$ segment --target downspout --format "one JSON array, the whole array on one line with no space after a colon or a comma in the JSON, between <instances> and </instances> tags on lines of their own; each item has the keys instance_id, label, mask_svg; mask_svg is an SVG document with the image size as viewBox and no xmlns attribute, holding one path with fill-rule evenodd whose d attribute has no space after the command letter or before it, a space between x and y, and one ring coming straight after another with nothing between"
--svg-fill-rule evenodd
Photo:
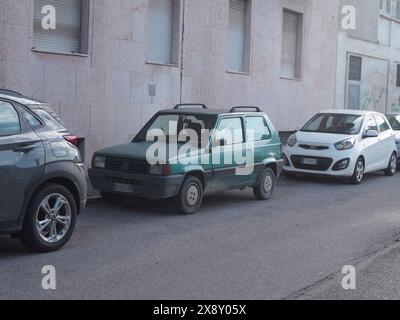
<instances>
[{"instance_id":1,"label":"downspout","mask_svg":"<svg viewBox=\"0 0 400 320\"><path fill-rule=\"evenodd\" d=\"M182 0L182 24L181 43L181 49L180 56L181 54L180 61L180 103L182 103L183 89L183 82L184 62L184 49L185 29L185 0Z\"/></svg>"}]
</instances>

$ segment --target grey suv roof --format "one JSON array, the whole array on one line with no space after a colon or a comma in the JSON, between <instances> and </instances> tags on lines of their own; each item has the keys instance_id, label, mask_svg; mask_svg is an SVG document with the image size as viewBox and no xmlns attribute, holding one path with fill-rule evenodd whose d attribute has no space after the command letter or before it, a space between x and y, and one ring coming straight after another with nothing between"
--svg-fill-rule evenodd
<instances>
[{"instance_id":1,"label":"grey suv roof","mask_svg":"<svg viewBox=\"0 0 400 320\"><path fill-rule=\"evenodd\" d=\"M44 103L35 99L26 97L22 95L18 96L19 95L8 94L2 93L1 89L0 91L0 98L11 100L27 106L42 105L49 105L46 103Z\"/></svg>"}]
</instances>

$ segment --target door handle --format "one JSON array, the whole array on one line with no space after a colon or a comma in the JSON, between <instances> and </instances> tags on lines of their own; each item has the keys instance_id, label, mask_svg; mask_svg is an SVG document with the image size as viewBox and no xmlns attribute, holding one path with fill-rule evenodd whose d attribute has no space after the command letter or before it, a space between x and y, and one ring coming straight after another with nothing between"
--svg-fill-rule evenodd
<instances>
[{"instance_id":1,"label":"door handle","mask_svg":"<svg viewBox=\"0 0 400 320\"><path fill-rule=\"evenodd\" d=\"M36 145L34 144L30 145L26 144L28 145L22 145L18 147L17 147L12 151L17 152L21 152L26 153L31 151L36 148Z\"/></svg>"}]
</instances>

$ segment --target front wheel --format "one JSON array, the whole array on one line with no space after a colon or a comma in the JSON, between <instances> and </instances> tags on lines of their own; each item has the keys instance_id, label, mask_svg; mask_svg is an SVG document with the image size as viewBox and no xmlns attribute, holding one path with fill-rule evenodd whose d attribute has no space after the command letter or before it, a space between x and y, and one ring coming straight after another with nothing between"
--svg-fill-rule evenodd
<instances>
[{"instance_id":1,"label":"front wheel","mask_svg":"<svg viewBox=\"0 0 400 320\"><path fill-rule=\"evenodd\" d=\"M275 174L273 170L269 168L266 168L261 177L261 179L260 184L253 188L254 194L257 200L269 200L271 197L273 193L275 186L276 178Z\"/></svg>"},{"instance_id":2,"label":"front wheel","mask_svg":"<svg viewBox=\"0 0 400 320\"><path fill-rule=\"evenodd\" d=\"M204 194L203 187L201 181L197 178L192 176L188 176L183 183L180 189L178 194L174 200L177 211L182 214L188 215L193 214L197 212L201 206Z\"/></svg>"},{"instance_id":3,"label":"front wheel","mask_svg":"<svg viewBox=\"0 0 400 320\"><path fill-rule=\"evenodd\" d=\"M72 236L75 226L77 214L77 206L75 200L70 191L63 186L58 184L46 184L36 193L25 217L23 229L20 235L20 239L23 244L34 251L46 253L56 251L63 247Z\"/></svg>"},{"instance_id":4,"label":"front wheel","mask_svg":"<svg viewBox=\"0 0 400 320\"><path fill-rule=\"evenodd\" d=\"M357 161L354 171L353 175L350 179L350 183L354 185L358 185L361 184L364 178L365 170L365 166L364 162L362 158L359 158Z\"/></svg>"},{"instance_id":5,"label":"front wheel","mask_svg":"<svg viewBox=\"0 0 400 320\"><path fill-rule=\"evenodd\" d=\"M397 170L397 157L396 153L393 153L391 156L387 169L384 171L386 176L394 176Z\"/></svg>"}]
</instances>

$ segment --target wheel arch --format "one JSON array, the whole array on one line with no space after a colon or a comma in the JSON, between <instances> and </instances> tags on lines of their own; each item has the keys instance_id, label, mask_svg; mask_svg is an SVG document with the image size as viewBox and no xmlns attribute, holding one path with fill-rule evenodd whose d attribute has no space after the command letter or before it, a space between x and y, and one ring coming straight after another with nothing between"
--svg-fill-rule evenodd
<instances>
[{"instance_id":1,"label":"wheel arch","mask_svg":"<svg viewBox=\"0 0 400 320\"><path fill-rule=\"evenodd\" d=\"M74 198L79 215L82 211L82 201L86 199L86 194L87 190L86 181L82 175L81 180L83 181L79 181L79 169L73 164L69 162L59 162L47 165L46 164L44 175L27 189L25 198L25 202L21 212L20 221L21 227L24 220L26 213L33 198L41 187L46 184L51 183L56 183L62 185L70 191Z\"/></svg>"},{"instance_id":2,"label":"wheel arch","mask_svg":"<svg viewBox=\"0 0 400 320\"><path fill-rule=\"evenodd\" d=\"M205 190L207 185L206 177L204 171L198 170L194 170L186 173L186 177L190 176L198 178L202 184L203 188L203 190Z\"/></svg>"}]
</instances>

